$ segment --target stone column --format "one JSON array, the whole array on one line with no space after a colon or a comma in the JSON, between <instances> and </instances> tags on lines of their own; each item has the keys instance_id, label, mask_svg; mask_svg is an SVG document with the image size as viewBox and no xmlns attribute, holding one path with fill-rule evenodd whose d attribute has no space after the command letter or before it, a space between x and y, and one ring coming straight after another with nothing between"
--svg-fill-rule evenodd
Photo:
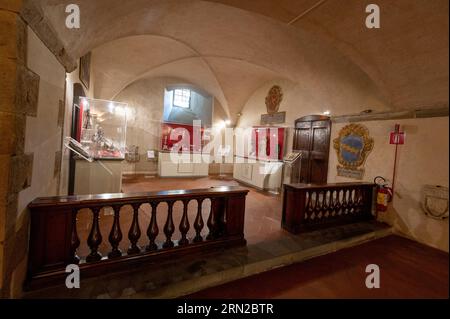
<instances>
[{"instance_id":1,"label":"stone column","mask_svg":"<svg viewBox=\"0 0 450 319\"><path fill-rule=\"evenodd\" d=\"M23 277L26 270L26 261L28 238L28 215L24 214L20 220L17 219L17 204L19 192L30 185L32 168L32 154L24 154L24 142L26 115L35 115L37 105L39 82L39 77L26 68L26 24L19 15L23 5L22 0L1 0L0 5L0 111L0 248L0 298L17 297L17 292L22 292L21 280L14 280L15 276Z\"/></svg>"}]
</instances>

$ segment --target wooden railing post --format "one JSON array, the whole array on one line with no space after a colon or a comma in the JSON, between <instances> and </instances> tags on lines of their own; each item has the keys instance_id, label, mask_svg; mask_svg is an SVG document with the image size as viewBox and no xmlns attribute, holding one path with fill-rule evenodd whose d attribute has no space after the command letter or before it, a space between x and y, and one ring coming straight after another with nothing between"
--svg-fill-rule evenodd
<instances>
[{"instance_id":1,"label":"wooden railing post","mask_svg":"<svg viewBox=\"0 0 450 319\"><path fill-rule=\"evenodd\" d=\"M206 239L214 239L219 237L224 231L224 220L225 208L226 202L224 198L212 198L211 201L211 209L207 224L209 229L209 233Z\"/></svg>"},{"instance_id":2,"label":"wooden railing post","mask_svg":"<svg viewBox=\"0 0 450 319\"><path fill-rule=\"evenodd\" d=\"M31 274L61 267L73 263L78 263L78 259L76 255L76 249L79 245L78 236L76 232L76 212L72 207L56 208L50 210L43 207L31 211L31 223L29 253L29 274Z\"/></svg>"},{"instance_id":3,"label":"wooden railing post","mask_svg":"<svg viewBox=\"0 0 450 319\"><path fill-rule=\"evenodd\" d=\"M241 194L228 197L225 207L226 230L225 232L227 236L238 237L236 238L242 239L243 243L245 243L244 236L245 209L246 194Z\"/></svg>"},{"instance_id":4,"label":"wooden railing post","mask_svg":"<svg viewBox=\"0 0 450 319\"><path fill-rule=\"evenodd\" d=\"M306 211L306 190L295 191L287 185L285 185L285 190L283 198L282 226L285 229L294 234L300 232L300 226L303 222ZM311 202L311 195L309 198L309 202Z\"/></svg>"}]
</instances>

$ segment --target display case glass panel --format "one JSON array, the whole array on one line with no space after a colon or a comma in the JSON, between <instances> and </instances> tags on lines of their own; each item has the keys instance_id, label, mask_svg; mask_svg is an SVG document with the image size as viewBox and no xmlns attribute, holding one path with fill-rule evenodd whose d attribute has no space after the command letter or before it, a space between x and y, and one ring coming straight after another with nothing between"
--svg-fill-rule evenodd
<instances>
[{"instance_id":1,"label":"display case glass panel","mask_svg":"<svg viewBox=\"0 0 450 319\"><path fill-rule=\"evenodd\" d=\"M127 122L126 117L128 105L124 103L80 97L79 105L80 109L79 133L78 140L94 159L124 159L126 148L126 136Z\"/></svg>"},{"instance_id":2,"label":"display case glass panel","mask_svg":"<svg viewBox=\"0 0 450 319\"><path fill-rule=\"evenodd\" d=\"M279 127L253 127L252 130L250 149L248 155L249 158L253 158L261 160L267 160L278 161L282 160L284 153L285 128Z\"/></svg>"}]
</instances>

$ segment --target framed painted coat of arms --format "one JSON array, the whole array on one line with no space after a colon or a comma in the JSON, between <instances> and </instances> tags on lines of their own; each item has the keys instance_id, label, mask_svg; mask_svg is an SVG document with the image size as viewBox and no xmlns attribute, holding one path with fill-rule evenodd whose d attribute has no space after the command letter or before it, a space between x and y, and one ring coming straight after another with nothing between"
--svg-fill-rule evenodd
<instances>
[{"instance_id":1,"label":"framed painted coat of arms","mask_svg":"<svg viewBox=\"0 0 450 319\"><path fill-rule=\"evenodd\" d=\"M358 124L350 124L341 129L337 138L333 140L334 148L337 153L338 161L340 165L337 166L337 175L362 180L364 175L364 169L362 167L368 155L372 151L374 144L374 140L369 135L369 131L365 126Z\"/></svg>"},{"instance_id":2,"label":"framed painted coat of arms","mask_svg":"<svg viewBox=\"0 0 450 319\"><path fill-rule=\"evenodd\" d=\"M265 100L265 102L267 109L268 114L273 114L277 112L278 112L279 107L283 99L283 93L281 87L277 85L275 85L270 89L268 94Z\"/></svg>"}]
</instances>

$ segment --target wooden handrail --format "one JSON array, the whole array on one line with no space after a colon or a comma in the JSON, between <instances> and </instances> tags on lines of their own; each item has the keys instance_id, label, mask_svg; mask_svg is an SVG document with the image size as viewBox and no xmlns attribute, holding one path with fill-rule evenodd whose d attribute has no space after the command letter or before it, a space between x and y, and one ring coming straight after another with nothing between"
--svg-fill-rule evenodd
<instances>
[{"instance_id":1,"label":"wooden handrail","mask_svg":"<svg viewBox=\"0 0 450 319\"><path fill-rule=\"evenodd\" d=\"M362 182L362 183L309 184L284 184L284 190L282 220L282 227L292 233L299 233L299 232L338 224L354 222L373 219L372 209L375 184Z\"/></svg>"},{"instance_id":2,"label":"wooden handrail","mask_svg":"<svg viewBox=\"0 0 450 319\"><path fill-rule=\"evenodd\" d=\"M64 284L65 268L68 264L79 264L83 277L93 276L107 272L126 270L132 266L148 262L154 262L162 258L179 256L198 252L213 248L245 245L244 231L245 201L248 190L240 187L223 186L205 189L164 191L144 193L120 194L108 194L38 198L29 204L31 220L30 243L27 288L52 284ZM86 256L78 256L77 250L81 246L77 230L77 214L82 209L90 209L92 221L87 243L91 252ZM107 234L101 232L100 211L107 207L113 208L113 221L110 229ZM123 231L120 222L121 209L125 206L132 207L132 221L129 229ZM148 225L139 225L139 215L140 207L145 204L149 204L151 215ZM157 207L162 203L167 203L167 210L164 217L165 221L164 225L157 225ZM177 201L184 205L179 225L174 224L173 207ZM189 220L188 206L191 201L196 201L198 206L195 220ZM211 207L206 221L202 216L202 205L206 199L211 201ZM104 256L99 252L99 246L104 242L109 242L111 248L108 254ZM118 248L124 238L128 238L130 246L125 253ZM147 236L148 244L144 247L139 247L138 242L142 236ZM164 234L165 238L164 242L155 242L159 233ZM195 232L195 238L188 238L188 231L192 228ZM173 238L176 228L180 231L181 238ZM201 233L206 225L209 234L203 237Z\"/></svg>"}]
</instances>

